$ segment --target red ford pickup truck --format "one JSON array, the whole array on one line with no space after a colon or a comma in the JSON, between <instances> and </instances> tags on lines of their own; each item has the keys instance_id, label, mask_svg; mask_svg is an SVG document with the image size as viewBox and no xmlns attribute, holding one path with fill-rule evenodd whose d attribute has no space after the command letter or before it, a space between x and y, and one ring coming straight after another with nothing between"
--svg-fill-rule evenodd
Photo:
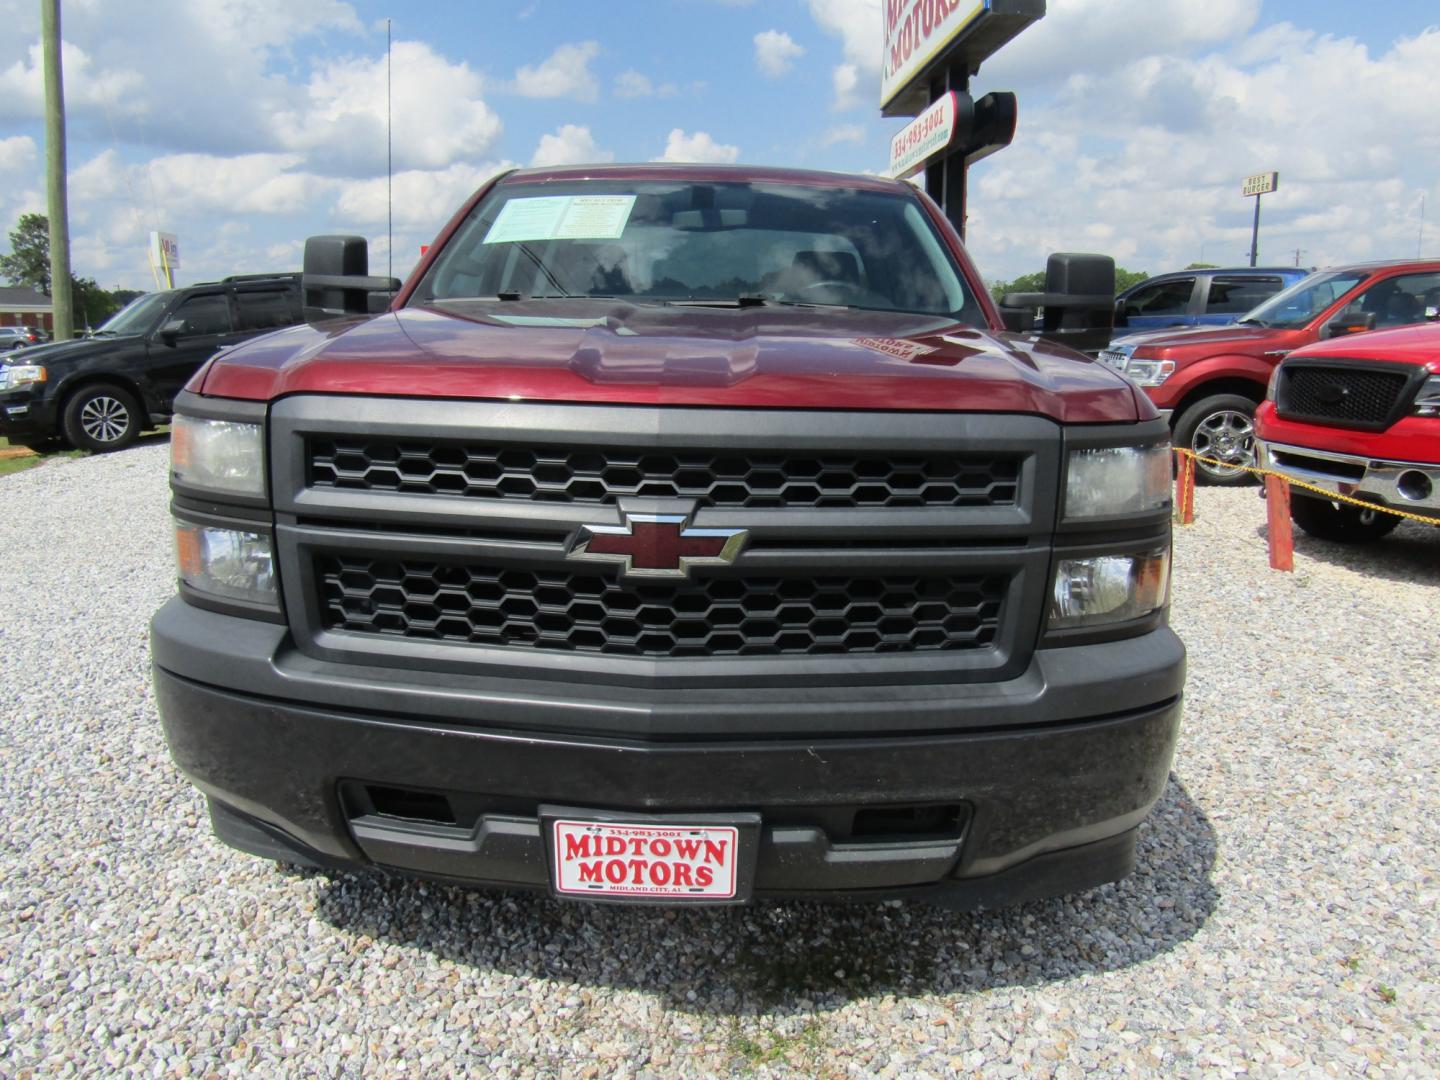
<instances>
[{"instance_id":1,"label":"red ford pickup truck","mask_svg":"<svg viewBox=\"0 0 1440 1080\"><path fill-rule=\"evenodd\" d=\"M1213 484L1243 484L1250 476L1237 466L1255 465L1253 416L1279 360L1302 346L1359 332L1418 323L1440 303L1440 260L1360 264L1326 269L1312 275L1255 308L1234 326L1212 330L1161 332L1124 337L1099 354L1100 360L1124 372L1147 392L1171 422L1175 443L1220 464L1199 463L1196 479Z\"/></svg>"},{"instance_id":2,"label":"red ford pickup truck","mask_svg":"<svg viewBox=\"0 0 1440 1080\"><path fill-rule=\"evenodd\" d=\"M1295 351L1277 368L1269 396L1256 415L1257 447L1261 464L1330 492L1440 520L1440 323L1430 323L1317 344ZM1319 495L1294 487L1291 516L1308 534L1341 542L1365 542L1387 536L1403 519Z\"/></svg>"},{"instance_id":3,"label":"red ford pickup truck","mask_svg":"<svg viewBox=\"0 0 1440 1080\"><path fill-rule=\"evenodd\" d=\"M619 165L510 172L487 185L452 219L402 289L370 277L362 238L311 238L304 286L312 322L218 354L179 398L171 445L180 593L152 621L153 677L173 759L206 795L218 837L260 857L324 867L366 868L609 902L738 904L754 897L917 897L970 908L1085 888L1128 873L1138 827L1165 786L1178 731L1185 650L1167 624L1171 480L1167 428L1147 398L1109 368L1035 337L1009 334L955 233L935 204L908 184L870 177L732 167ZM1079 294L1112 305L1113 262L1093 256L1053 256L1049 304Z\"/></svg>"}]
</instances>

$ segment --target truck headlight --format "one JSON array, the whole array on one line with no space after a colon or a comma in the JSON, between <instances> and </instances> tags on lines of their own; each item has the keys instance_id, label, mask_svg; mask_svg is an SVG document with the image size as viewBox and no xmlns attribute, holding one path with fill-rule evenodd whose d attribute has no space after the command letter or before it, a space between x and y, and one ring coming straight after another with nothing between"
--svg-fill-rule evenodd
<instances>
[{"instance_id":1,"label":"truck headlight","mask_svg":"<svg viewBox=\"0 0 1440 1080\"><path fill-rule=\"evenodd\" d=\"M1152 387L1160 385L1175 371L1175 362L1171 361L1131 356L1126 364L1125 373L1138 385L1145 387Z\"/></svg>"},{"instance_id":2,"label":"truck headlight","mask_svg":"<svg viewBox=\"0 0 1440 1080\"><path fill-rule=\"evenodd\" d=\"M48 375L46 368L41 364L0 365L0 389L13 389L18 387L47 381Z\"/></svg>"},{"instance_id":3,"label":"truck headlight","mask_svg":"<svg viewBox=\"0 0 1440 1080\"><path fill-rule=\"evenodd\" d=\"M1171 454L1167 445L1159 444L1151 446L1087 449L1072 451L1068 463L1064 515L1069 518L1101 517L1152 512L1167 507L1171 496Z\"/></svg>"},{"instance_id":4,"label":"truck headlight","mask_svg":"<svg viewBox=\"0 0 1440 1080\"><path fill-rule=\"evenodd\" d=\"M263 429L260 424L177 416L171 425L171 459L172 479L177 484L221 493L260 496L265 492Z\"/></svg>"},{"instance_id":5,"label":"truck headlight","mask_svg":"<svg viewBox=\"0 0 1440 1080\"><path fill-rule=\"evenodd\" d=\"M1412 411L1413 415L1428 417L1440 417L1440 375L1431 375L1422 386L1416 396Z\"/></svg>"},{"instance_id":6,"label":"truck headlight","mask_svg":"<svg viewBox=\"0 0 1440 1080\"><path fill-rule=\"evenodd\" d=\"M267 534L200 525L177 521L175 526L177 560L180 578L189 587L199 592L222 598L272 605L277 601L271 538Z\"/></svg>"},{"instance_id":7,"label":"truck headlight","mask_svg":"<svg viewBox=\"0 0 1440 1080\"><path fill-rule=\"evenodd\" d=\"M1168 548L1141 553L1058 560L1049 614L1049 629L1059 629L1122 622L1140 618L1165 605L1168 592L1170 554Z\"/></svg>"}]
</instances>

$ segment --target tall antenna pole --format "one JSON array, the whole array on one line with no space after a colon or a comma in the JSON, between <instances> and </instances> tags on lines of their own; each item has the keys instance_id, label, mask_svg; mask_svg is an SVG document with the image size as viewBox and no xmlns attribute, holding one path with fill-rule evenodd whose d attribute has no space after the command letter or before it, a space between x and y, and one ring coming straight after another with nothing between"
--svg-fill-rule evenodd
<instances>
[{"instance_id":1,"label":"tall antenna pole","mask_svg":"<svg viewBox=\"0 0 1440 1080\"><path fill-rule=\"evenodd\" d=\"M387 247L388 267L387 276L393 278L393 171L391 81L391 20L387 18L387 207Z\"/></svg>"},{"instance_id":2,"label":"tall antenna pole","mask_svg":"<svg viewBox=\"0 0 1440 1080\"><path fill-rule=\"evenodd\" d=\"M69 249L65 121L60 41L61 37L59 0L41 0L46 131L46 173L53 339L59 341L72 339L74 326Z\"/></svg>"},{"instance_id":3,"label":"tall antenna pole","mask_svg":"<svg viewBox=\"0 0 1440 1080\"><path fill-rule=\"evenodd\" d=\"M1419 233L1417 239L1417 259L1422 257L1423 240L1425 225L1426 199L1426 194L1422 193L1420 208L1420 218Z\"/></svg>"}]
</instances>

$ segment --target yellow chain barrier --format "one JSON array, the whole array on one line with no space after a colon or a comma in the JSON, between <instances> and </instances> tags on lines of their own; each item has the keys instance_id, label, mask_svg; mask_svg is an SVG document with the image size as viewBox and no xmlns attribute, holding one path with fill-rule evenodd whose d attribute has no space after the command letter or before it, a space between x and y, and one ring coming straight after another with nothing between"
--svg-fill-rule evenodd
<instances>
[{"instance_id":1,"label":"yellow chain barrier","mask_svg":"<svg viewBox=\"0 0 1440 1080\"><path fill-rule=\"evenodd\" d=\"M1246 472L1259 476L1273 476L1285 481L1294 487L1314 492L1331 501L1350 504L1365 509L1392 515L1400 518L1434 526L1440 526L1440 518L1430 517L1396 509L1330 491L1324 488L1291 477L1278 471L1252 466L1238 465L1199 455L1188 449L1172 446L1174 453L1191 459L1197 463Z\"/></svg>"}]
</instances>

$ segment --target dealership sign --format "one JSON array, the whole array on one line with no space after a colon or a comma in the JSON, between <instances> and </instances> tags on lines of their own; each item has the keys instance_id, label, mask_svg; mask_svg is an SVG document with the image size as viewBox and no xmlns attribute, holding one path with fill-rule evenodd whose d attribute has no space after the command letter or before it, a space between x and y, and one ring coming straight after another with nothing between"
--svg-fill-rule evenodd
<instances>
[{"instance_id":1,"label":"dealership sign","mask_svg":"<svg viewBox=\"0 0 1440 1080\"><path fill-rule=\"evenodd\" d=\"M914 120L893 137L891 141L889 175L896 178L905 177L924 165L928 160L948 147L954 138L956 125L957 97L954 92L948 92L940 97Z\"/></svg>"},{"instance_id":2,"label":"dealership sign","mask_svg":"<svg viewBox=\"0 0 1440 1080\"><path fill-rule=\"evenodd\" d=\"M162 269L174 269L180 267L180 252L177 237L173 234L153 230L150 234L150 250L152 265Z\"/></svg>"},{"instance_id":3,"label":"dealership sign","mask_svg":"<svg viewBox=\"0 0 1440 1080\"><path fill-rule=\"evenodd\" d=\"M1242 183L1242 195L1247 197L1261 195L1273 192L1278 189L1278 172L1269 172L1246 177Z\"/></svg>"},{"instance_id":4,"label":"dealership sign","mask_svg":"<svg viewBox=\"0 0 1440 1080\"><path fill-rule=\"evenodd\" d=\"M978 72L980 65L1026 28L1045 16L1046 0L880 0L883 38L881 109L885 116L917 115L931 102L928 80L948 68L957 68L967 75ZM960 88L951 80L947 87Z\"/></svg>"}]
</instances>

